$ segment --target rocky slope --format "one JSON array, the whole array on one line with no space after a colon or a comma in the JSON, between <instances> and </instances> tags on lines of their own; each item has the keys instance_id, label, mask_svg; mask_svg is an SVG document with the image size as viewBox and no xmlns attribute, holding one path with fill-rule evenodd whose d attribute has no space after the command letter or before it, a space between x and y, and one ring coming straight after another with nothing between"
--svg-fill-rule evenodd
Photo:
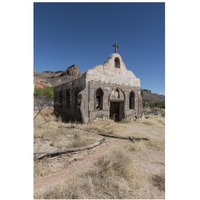
<instances>
[{"instance_id":1,"label":"rocky slope","mask_svg":"<svg viewBox=\"0 0 200 200\"><path fill-rule=\"evenodd\" d=\"M165 97L164 95L160 95L155 93L153 93L149 90L145 89L142 89L142 92L143 100L146 101L150 103L150 102L155 103L156 101L156 103L160 102L164 102L165 101Z\"/></svg>"},{"instance_id":2,"label":"rocky slope","mask_svg":"<svg viewBox=\"0 0 200 200\"><path fill-rule=\"evenodd\" d=\"M52 72L54 71L45 71L41 73L41 74L36 71L34 67L34 79L35 87L38 88L42 88L46 86L54 86L62 84L66 82L72 81L73 80L81 76L82 75L77 65L73 65L69 67L64 71L58 71Z\"/></svg>"}]
</instances>

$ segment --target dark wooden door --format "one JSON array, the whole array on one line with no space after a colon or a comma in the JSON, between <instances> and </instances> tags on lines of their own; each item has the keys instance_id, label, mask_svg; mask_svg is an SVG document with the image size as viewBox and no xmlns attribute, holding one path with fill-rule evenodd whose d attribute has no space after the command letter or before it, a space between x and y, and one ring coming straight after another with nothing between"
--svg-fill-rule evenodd
<instances>
[{"instance_id":1,"label":"dark wooden door","mask_svg":"<svg viewBox=\"0 0 200 200\"><path fill-rule=\"evenodd\" d=\"M115 121L121 121L124 117L124 102L111 102L110 105L110 118Z\"/></svg>"}]
</instances>

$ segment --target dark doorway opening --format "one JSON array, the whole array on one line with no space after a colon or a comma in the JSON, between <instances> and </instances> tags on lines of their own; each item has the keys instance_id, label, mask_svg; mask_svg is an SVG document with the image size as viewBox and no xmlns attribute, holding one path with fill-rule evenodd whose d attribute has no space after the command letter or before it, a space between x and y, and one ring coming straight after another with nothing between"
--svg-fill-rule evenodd
<instances>
[{"instance_id":1,"label":"dark doorway opening","mask_svg":"<svg viewBox=\"0 0 200 200\"><path fill-rule=\"evenodd\" d=\"M115 121L121 121L124 117L124 102L111 102L110 105L110 118Z\"/></svg>"}]
</instances>

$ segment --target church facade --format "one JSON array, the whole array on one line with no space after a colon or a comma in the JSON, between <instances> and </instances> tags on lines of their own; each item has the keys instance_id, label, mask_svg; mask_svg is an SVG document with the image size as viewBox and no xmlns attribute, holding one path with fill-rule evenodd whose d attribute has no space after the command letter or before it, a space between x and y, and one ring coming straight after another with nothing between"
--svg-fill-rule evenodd
<instances>
[{"instance_id":1,"label":"church facade","mask_svg":"<svg viewBox=\"0 0 200 200\"><path fill-rule=\"evenodd\" d=\"M54 88L54 109L57 116L61 116L62 120L66 122L76 122L87 123L91 121L103 120L112 119L116 121L119 121L125 118L142 118L142 100L140 84L140 79L136 77L132 71L128 71L121 57L118 53L115 53L110 55L103 65L98 65L82 74L82 76L70 82L59 85Z\"/></svg>"}]
</instances>

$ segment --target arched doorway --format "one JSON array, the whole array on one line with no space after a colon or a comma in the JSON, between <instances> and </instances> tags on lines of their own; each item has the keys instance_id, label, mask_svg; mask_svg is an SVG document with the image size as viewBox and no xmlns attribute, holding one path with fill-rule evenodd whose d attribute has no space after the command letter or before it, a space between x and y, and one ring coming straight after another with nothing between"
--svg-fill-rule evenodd
<instances>
[{"instance_id":1,"label":"arched doorway","mask_svg":"<svg viewBox=\"0 0 200 200\"><path fill-rule=\"evenodd\" d=\"M118 88L114 88L111 93L110 96L110 119L114 120L115 121L121 121L124 117L124 104L125 98L124 94L122 90Z\"/></svg>"}]
</instances>

